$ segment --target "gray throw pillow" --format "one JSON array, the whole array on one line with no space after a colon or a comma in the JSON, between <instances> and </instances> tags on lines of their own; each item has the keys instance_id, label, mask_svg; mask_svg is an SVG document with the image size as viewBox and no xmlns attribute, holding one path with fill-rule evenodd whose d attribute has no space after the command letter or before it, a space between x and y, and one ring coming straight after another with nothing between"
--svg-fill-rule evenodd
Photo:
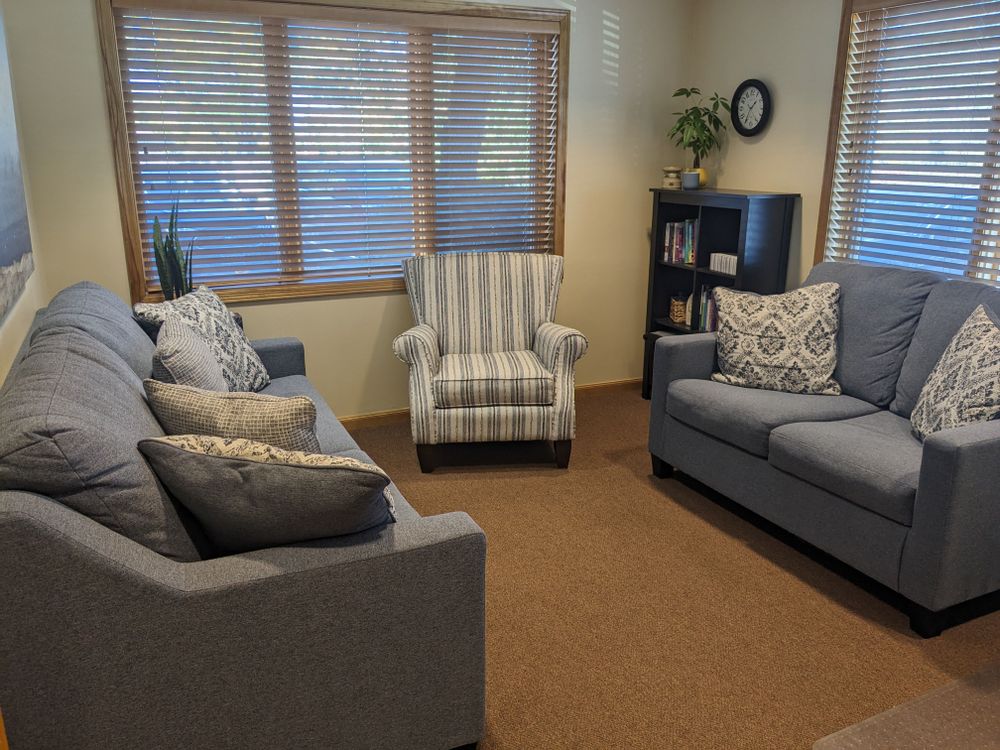
<instances>
[{"instance_id":1,"label":"gray throw pillow","mask_svg":"<svg viewBox=\"0 0 1000 750\"><path fill-rule=\"evenodd\" d=\"M269 383L269 376L265 367L244 333L220 298L207 287L200 287L194 291L177 299L160 303L141 303L134 305L133 311L137 319L160 326L170 317L178 318L200 333L222 366L224 376L231 391L259 391Z\"/></svg>"},{"instance_id":2,"label":"gray throw pillow","mask_svg":"<svg viewBox=\"0 0 1000 750\"><path fill-rule=\"evenodd\" d=\"M765 296L718 287L714 291L718 313L717 352L720 372L713 374L713 380L739 386L794 393L822 395L839 395L842 389L832 375L837 364L840 285L835 283L821 283L782 294Z\"/></svg>"},{"instance_id":3,"label":"gray throw pillow","mask_svg":"<svg viewBox=\"0 0 1000 750\"><path fill-rule=\"evenodd\" d=\"M223 552L234 553L317 539L351 534L396 521L388 477L379 467L352 458L285 451L259 442L193 435L140 440L139 447L174 498L187 507L201 523L211 541Z\"/></svg>"},{"instance_id":4,"label":"gray throw pillow","mask_svg":"<svg viewBox=\"0 0 1000 750\"><path fill-rule=\"evenodd\" d=\"M314 402L308 396L281 397L241 392L213 392L188 386L169 384L147 379L143 384L151 410L168 435L191 434L211 435L226 438L244 438L269 444L286 450L319 453L320 447L316 433L317 410Z\"/></svg>"},{"instance_id":5,"label":"gray throw pillow","mask_svg":"<svg viewBox=\"0 0 1000 750\"><path fill-rule=\"evenodd\" d=\"M229 387L223 373L221 365L202 336L178 317L169 317L159 329L152 364L152 374L154 379L165 383L184 385L211 391L228 391Z\"/></svg>"},{"instance_id":6,"label":"gray throw pillow","mask_svg":"<svg viewBox=\"0 0 1000 750\"><path fill-rule=\"evenodd\" d=\"M914 431L921 440L938 431L990 420L1000 417L1000 321L993 312L980 304L955 335L933 369L920 393L916 406L911 415L911 423Z\"/></svg>"}]
</instances>

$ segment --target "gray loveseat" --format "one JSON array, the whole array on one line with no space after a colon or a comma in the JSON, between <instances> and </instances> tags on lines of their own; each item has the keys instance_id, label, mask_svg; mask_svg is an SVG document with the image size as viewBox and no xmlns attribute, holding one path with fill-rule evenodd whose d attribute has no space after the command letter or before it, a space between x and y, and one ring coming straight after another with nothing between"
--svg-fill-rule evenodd
<instances>
[{"instance_id":1,"label":"gray loveseat","mask_svg":"<svg viewBox=\"0 0 1000 750\"><path fill-rule=\"evenodd\" d=\"M936 635L972 604L992 603L1000 586L1000 420L939 432L922 443L911 434L909 418L927 376L962 323L980 303L1000 313L1000 289L964 280L945 280L931 273L824 262L813 269L805 284L833 281L841 284L841 318L836 375L844 393L840 397L800 395L734 387L710 380L715 364L715 334L661 337L655 351L649 442L654 475L665 478L674 467L903 596L913 630L926 637Z\"/></svg>"},{"instance_id":2,"label":"gray loveseat","mask_svg":"<svg viewBox=\"0 0 1000 750\"><path fill-rule=\"evenodd\" d=\"M464 512L421 518L394 487L398 522L360 534L205 560L196 537L171 539L185 563L164 556L39 493L9 490L0 492L0 702L12 747L22 750L61 748L114 750L367 748L444 750L476 742L484 731L484 534ZM47 472L38 450L9 448L35 437L13 434L24 429L55 432L69 464L89 474L98 499L111 507L125 491L161 498L162 527L150 536L158 546L187 526L166 523L179 516L134 445L139 438L163 434L145 404L141 380L150 374L153 344L132 320L130 308L108 291L86 282L63 291L39 315L0 393L2 487L20 481L29 488L50 486L59 467ZM319 409L318 436L324 451L366 458L306 378L303 347L295 338L253 342L273 378L265 393L310 395Z\"/></svg>"}]
</instances>

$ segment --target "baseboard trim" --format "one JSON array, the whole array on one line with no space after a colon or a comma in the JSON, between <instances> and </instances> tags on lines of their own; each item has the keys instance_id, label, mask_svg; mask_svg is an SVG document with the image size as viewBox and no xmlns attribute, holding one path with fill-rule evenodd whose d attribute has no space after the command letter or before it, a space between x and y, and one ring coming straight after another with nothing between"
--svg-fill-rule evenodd
<instances>
[{"instance_id":1,"label":"baseboard trim","mask_svg":"<svg viewBox=\"0 0 1000 750\"><path fill-rule=\"evenodd\" d=\"M397 421L402 418L409 418L409 408L398 409L381 411L349 416L340 418L342 425L349 430L353 428L374 427ZM633 387L642 383L641 378L624 379L586 384L576 386L576 392L602 389Z\"/></svg>"}]
</instances>

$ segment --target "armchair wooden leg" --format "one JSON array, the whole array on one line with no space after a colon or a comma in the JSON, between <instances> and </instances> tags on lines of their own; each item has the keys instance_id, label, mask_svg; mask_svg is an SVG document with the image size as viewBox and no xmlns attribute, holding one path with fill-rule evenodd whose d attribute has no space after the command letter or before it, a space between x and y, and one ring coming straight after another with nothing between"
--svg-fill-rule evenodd
<instances>
[{"instance_id":1,"label":"armchair wooden leg","mask_svg":"<svg viewBox=\"0 0 1000 750\"><path fill-rule=\"evenodd\" d=\"M430 444L417 444L416 448L419 465L423 473L429 473L433 472L436 466L435 457L435 446Z\"/></svg>"},{"instance_id":2,"label":"armchair wooden leg","mask_svg":"<svg viewBox=\"0 0 1000 750\"><path fill-rule=\"evenodd\" d=\"M557 468L568 468L571 452L572 444L572 440L558 440L553 442Z\"/></svg>"},{"instance_id":3,"label":"armchair wooden leg","mask_svg":"<svg viewBox=\"0 0 1000 750\"><path fill-rule=\"evenodd\" d=\"M673 472L673 467L669 464L653 454L650 454L652 463L652 472L655 477L660 478L668 478L672 476Z\"/></svg>"}]
</instances>

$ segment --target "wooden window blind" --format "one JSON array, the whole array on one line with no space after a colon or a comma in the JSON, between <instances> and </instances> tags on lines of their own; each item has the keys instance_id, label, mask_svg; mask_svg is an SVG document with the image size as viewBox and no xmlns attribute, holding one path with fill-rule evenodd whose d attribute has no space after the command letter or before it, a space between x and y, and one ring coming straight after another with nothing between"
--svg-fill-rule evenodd
<instances>
[{"instance_id":1,"label":"wooden window blind","mask_svg":"<svg viewBox=\"0 0 1000 750\"><path fill-rule=\"evenodd\" d=\"M993 0L933 0L900 4L859 0L845 8L838 87L835 93L825 201L825 235L821 218L819 259L851 260L883 265L919 268L1000 283L1000 256L997 245L1000 222L1000 2Z\"/></svg>"},{"instance_id":2,"label":"wooden window blind","mask_svg":"<svg viewBox=\"0 0 1000 750\"><path fill-rule=\"evenodd\" d=\"M163 222L177 201L184 244L194 241L193 279L232 300L320 295L402 288L400 261L413 253L464 251L560 252L565 90L565 12L491 7L488 16L476 15L475 7L434 3L435 13L410 3L407 10L239 0L99 0L132 291L134 299L156 299L159 293L152 249L153 217Z\"/></svg>"}]
</instances>

